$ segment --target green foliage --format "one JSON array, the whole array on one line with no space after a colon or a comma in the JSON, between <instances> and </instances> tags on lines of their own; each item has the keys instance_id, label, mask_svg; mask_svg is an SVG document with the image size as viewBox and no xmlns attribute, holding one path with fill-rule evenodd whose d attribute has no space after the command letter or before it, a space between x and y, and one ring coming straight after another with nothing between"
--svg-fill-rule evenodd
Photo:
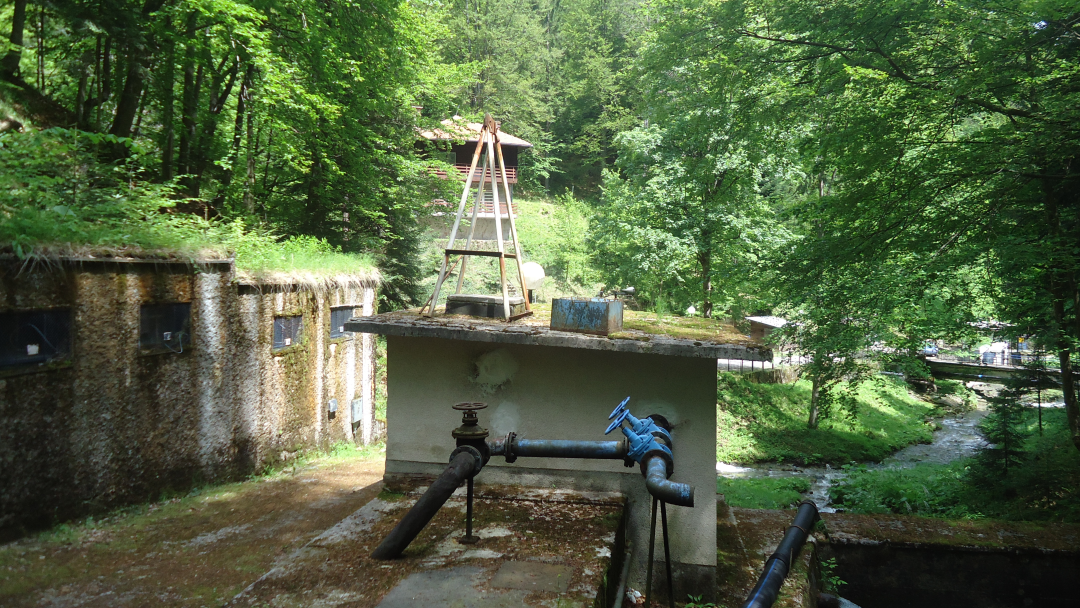
<instances>
[{"instance_id":1,"label":"green foliage","mask_svg":"<svg viewBox=\"0 0 1080 608\"><path fill-rule=\"evenodd\" d=\"M841 587L848 583L834 573L837 567L836 557L833 557L828 559L820 560L819 563L821 571L821 578L823 589L827 593L839 594Z\"/></svg>"},{"instance_id":2,"label":"green foliage","mask_svg":"<svg viewBox=\"0 0 1080 608\"><path fill-rule=\"evenodd\" d=\"M913 468L895 469L871 469L864 466L844 466L848 476L830 490L831 500L846 511L861 513L885 513L912 514L950 518L962 518L970 515L968 508L963 504L967 463L960 462L947 465L919 465Z\"/></svg>"},{"instance_id":3,"label":"green foliage","mask_svg":"<svg viewBox=\"0 0 1080 608\"><path fill-rule=\"evenodd\" d=\"M1055 409L1045 412L1045 433L1041 437L1033 433L1036 423L1029 415L1023 434L1027 436L1021 459L1011 465L1008 476L1002 475L999 462L978 457L945 465L922 464L906 469L878 469L851 467L848 476L831 489L832 501L847 511L861 513L893 513L945 518L987 518L1011 520L1080 522L1080 453L1071 447L1070 433L1064 410Z\"/></svg>"},{"instance_id":4,"label":"green foliage","mask_svg":"<svg viewBox=\"0 0 1080 608\"><path fill-rule=\"evenodd\" d=\"M143 152L131 139L72 130L55 128L47 130L0 134L0 241L21 258L48 258L68 254L126 256L155 256L184 259L213 258L235 255L237 269L256 277L270 273L300 271L319 275L348 274L368 274L374 269L370 255L345 254L324 240L309 236L295 236L282 240L268 229L248 228L242 220L225 221L207 220L194 214L177 212L176 185L148 182L139 164ZM103 143L128 147L133 153L122 161L101 162L97 153Z\"/></svg>"},{"instance_id":5,"label":"green foliage","mask_svg":"<svg viewBox=\"0 0 1080 608\"><path fill-rule=\"evenodd\" d=\"M1007 386L996 396L990 399L990 414L979 424L979 430L990 444L980 452L979 457L986 472L995 475L1009 476L1010 466L1022 463L1024 459L1024 441L1027 430L1026 420L1030 418L1029 413L1021 401L1021 390L1014 386Z\"/></svg>"},{"instance_id":6,"label":"green foliage","mask_svg":"<svg viewBox=\"0 0 1080 608\"><path fill-rule=\"evenodd\" d=\"M793 384L755 384L736 374L723 373L718 376L717 459L724 462L788 461L809 464L844 464L854 461L878 461L895 451L910 444L930 442L932 427L924 420L933 412L933 406L910 396L904 383L896 378L877 376L859 386L851 395L857 405L852 413L825 418L818 430L806 429L805 414L810 404L811 384L803 380Z\"/></svg>"},{"instance_id":7,"label":"green foliage","mask_svg":"<svg viewBox=\"0 0 1080 608\"><path fill-rule=\"evenodd\" d=\"M159 234L132 226L133 247L168 248L173 240L190 241L185 232L206 227L180 217L193 212L205 218L243 219L246 225L263 225L276 234L313 236L344 252L377 254L389 269L385 300L394 306L415 301L419 258L408 254L416 243L415 212L449 184L429 176L415 143L418 118L411 106L419 99L442 99L463 75L438 62L429 44L437 25L423 19L415 5L399 0L372 0L364 4L227 0L97 4L80 1L34 6L35 18L26 34L44 38L4 56L0 77L4 107L18 108L30 133L12 147L47 147L37 158L66 153L61 172L45 165L16 167L24 192L6 218L17 238L10 246L22 249L26 240L50 236L26 231L38 220L62 219L60 240L84 247L129 234L124 226L109 226L107 204L143 205L151 212L174 201L175 225ZM37 137L34 132L51 124L76 124L81 133L52 131Z\"/></svg>"},{"instance_id":8,"label":"green foliage","mask_svg":"<svg viewBox=\"0 0 1080 608\"><path fill-rule=\"evenodd\" d=\"M537 262L545 269L546 280L538 295L545 300L564 295L596 295L596 274L593 268L589 250L588 234L592 211L587 204L568 193L554 197L548 202L536 200L515 199L521 211L516 224L523 243L523 254L527 260Z\"/></svg>"},{"instance_id":9,"label":"green foliage","mask_svg":"<svg viewBox=\"0 0 1080 608\"><path fill-rule=\"evenodd\" d=\"M799 502L810 488L809 481L801 477L785 477L780 478L758 478L738 479L718 478L716 492L724 495L724 499L727 504L735 507L761 509L781 509L788 508Z\"/></svg>"},{"instance_id":10,"label":"green foliage","mask_svg":"<svg viewBox=\"0 0 1080 608\"><path fill-rule=\"evenodd\" d=\"M425 16L440 25L434 43L445 63L458 66L468 76L460 82L452 97L423 110L433 118L443 118L455 113L478 116L490 111L508 131L531 142L535 147L521 159L521 186L530 191L573 192L591 197L597 194L601 171L613 158L612 140L615 134L631 125L630 98L634 87L622 73L633 56L634 39L645 26L637 11L639 0L565 0L479 2L457 1L430 5Z\"/></svg>"}]
</instances>

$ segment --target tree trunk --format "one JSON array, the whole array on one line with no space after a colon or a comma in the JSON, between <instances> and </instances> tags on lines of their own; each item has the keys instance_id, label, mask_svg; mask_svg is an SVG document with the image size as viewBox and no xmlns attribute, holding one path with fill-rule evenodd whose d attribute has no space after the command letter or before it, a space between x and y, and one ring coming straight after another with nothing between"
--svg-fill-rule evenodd
<instances>
[{"instance_id":1,"label":"tree trunk","mask_svg":"<svg viewBox=\"0 0 1080 608\"><path fill-rule=\"evenodd\" d=\"M82 105L77 124L80 130L94 130L100 123L100 119L91 124L93 110L111 98L112 73L111 66L111 37L104 35L104 42L99 35L96 47L94 68L95 80L92 86L97 88L98 94L85 100Z\"/></svg>"},{"instance_id":2,"label":"tree trunk","mask_svg":"<svg viewBox=\"0 0 1080 608\"><path fill-rule=\"evenodd\" d=\"M1066 319L1065 306L1067 300L1075 299L1076 293L1075 277L1062 267L1062 262L1057 258L1061 255L1068 255L1063 252L1053 251L1050 256L1051 270L1049 277L1051 302L1055 326L1058 356L1061 369L1063 397L1072 443L1076 449L1080 450L1080 408L1077 403L1077 396L1071 361L1071 348L1068 332L1069 324ZM1058 197L1059 191L1049 178L1044 178L1043 182L1046 217L1052 240L1052 246L1065 241L1062 229ZM1080 314L1080 310L1073 313Z\"/></svg>"},{"instance_id":3,"label":"tree trunk","mask_svg":"<svg viewBox=\"0 0 1080 608\"><path fill-rule=\"evenodd\" d=\"M808 421L808 429L814 429L818 428L820 388L820 376L814 375L812 382L812 391L810 409Z\"/></svg>"},{"instance_id":4,"label":"tree trunk","mask_svg":"<svg viewBox=\"0 0 1080 608\"><path fill-rule=\"evenodd\" d=\"M713 308L713 304L711 300L712 289L711 272L711 250L707 250L699 254L699 260L702 270L703 284L703 300L702 313L704 318L712 318Z\"/></svg>"},{"instance_id":5,"label":"tree trunk","mask_svg":"<svg viewBox=\"0 0 1080 608\"><path fill-rule=\"evenodd\" d=\"M142 62L142 52L134 48L129 48L128 65L123 89L118 100L113 123L109 133L119 137L129 137L132 132L132 127L137 113L145 78ZM123 155L123 146L119 146L116 150L114 155L118 157Z\"/></svg>"},{"instance_id":6,"label":"tree trunk","mask_svg":"<svg viewBox=\"0 0 1080 608\"><path fill-rule=\"evenodd\" d=\"M14 48L8 51L0 61L0 76L6 79L16 78L19 74L19 68L21 60L25 25L27 0L15 0L14 11L12 21L12 27L9 40Z\"/></svg>"},{"instance_id":7,"label":"tree trunk","mask_svg":"<svg viewBox=\"0 0 1080 608\"><path fill-rule=\"evenodd\" d=\"M121 137L129 137L132 132L132 127L137 114L149 67L149 61L154 50L151 39L136 39L127 42L128 58L128 67L123 90L117 104L113 125L109 132L114 135ZM148 0L142 10L142 18L148 21L153 13L162 7L164 0Z\"/></svg>"},{"instance_id":8,"label":"tree trunk","mask_svg":"<svg viewBox=\"0 0 1080 608\"><path fill-rule=\"evenodd\" d=\"M162 94L162 121L161 146L162 150L161 173L161 181L170 181L174 175L174 157L175 135L174 115L175 97L174 85L175 73L175 43L169 42L165 57Z\"/></svg>"},{"instance_id":9,"label":"tree trunk","mask_svg":"<svg viewBox=\"0 0 1080 608\"><path fill-rule=\"evenodd\" d=\"M203 69L200 64L196 70L196 45L194 40L197 30L197 14L193 12L187 16L186 25L186 33L188 40L184 54L182 104L181 114L182 126L179 145L178 174L187 175L191 173L191 159L192 145L195 139L198 102L203 75Z\"/></svg>"},{"instance_id":10,"label":"tree trunk","mask_svg":"<svg viewBox=\"0 0 1080 608\"><path fill-rule=\"evenodd\" d=\"M254 194L256 174L256 158L258 142L258 136L254 134L254 118L252 112L247 112L247 133L246 137L247 141L247 169L243 201L244 207L249 215L253 215L255 211L255 203Z\"/></svg>"},{"instance_id":11,"label":"tree trunk","mask_svg":"<svg viewBox=\"0 0 1080 608\"><path fill-rule=\"evenodd\" d=\"M211 80L208 92L208 105L191 164L195 175L191 194L198 197L203 177L210 165L210 154L220 115L230 95L235 83L239 69L239 59L233 54L230 68L225 69L226 63L230 58L227 54L218 69L214 69L213 62L208 54L206 61L212 71Z\"/></svg>"}]
</instances>

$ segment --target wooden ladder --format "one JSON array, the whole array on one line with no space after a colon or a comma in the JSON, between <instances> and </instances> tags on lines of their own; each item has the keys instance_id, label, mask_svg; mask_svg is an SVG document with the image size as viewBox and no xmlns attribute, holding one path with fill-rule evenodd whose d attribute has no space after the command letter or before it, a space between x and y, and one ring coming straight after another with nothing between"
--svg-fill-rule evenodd
<instances>
[{"instance_id":1,"label":"wooden ladder","mask_svg":"<svg viewBox=\"0 0 1080 608\"><path fill-rule=\"evenodd\" d=\"M442 285L457 264L450 264L451 256L461 256L456 293L460 294L463 284L467 258L472 255L479 256L498 257L499 261L504 315L508 322L532 315L522 269L522 262L511 194L496 122L491 115L486 114L468 172L438 278L431 299L421 308L420 313L433 317ZM490 171L491 177L497 251L477 250L472 249L477 220L477 213L483 202L484 183ZM511 315L506 272L506 258L512 258L516 263L521 292L525 302L526 311L518 315ZM464 250L456 248L457 235L464 213L478 165L483 154L484 160L480 174L475 202L473 206L469 233ZM503 237L501 211L497 174L501 174L501 181L506 197L506 206L510 227L510 238L513 242L515 252L507 253ZM495 165L496 157L498 162L498 173Z\"/></svg>"}]
</instances>

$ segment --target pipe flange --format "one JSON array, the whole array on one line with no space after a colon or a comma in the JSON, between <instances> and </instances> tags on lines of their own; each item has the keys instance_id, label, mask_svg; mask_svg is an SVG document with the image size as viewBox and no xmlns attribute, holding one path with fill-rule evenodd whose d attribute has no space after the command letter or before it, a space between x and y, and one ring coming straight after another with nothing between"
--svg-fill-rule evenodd
<instances>
[{"instance_id":1,"label":"pipe flange","mask_svg":"<svg viewBox=\"0 0 1080 608\"><path fill-rule=\"evenodd\" d=\"M665 462L666 476L669 477L674 473L674 465L672 456L665 451L653 449L645 453L640 460L640 469L643 476L647 475L647 464L652 457L659 457Z\"/></svg>"},{"instance_id":2,"label":"pipe flange","mask_svg":"<svg viewBox=\"0 0 1080 608\"><path fill-rule=\"evenodd\" d=\"M504 444L504 451L505 461L508 463L513 463L517 460L517 455L513 453L513 446L516 439L516 433L512 431L507 434Z\"/></svg>"},{"instance_id":3,"label":"pipe flange","mask_svg":"<svg viewBox=\"0 0 1080 608\"><path fill-rule=\"evenodd\" d=\"M479 450L474 447L467 445L457 446L448 459L451 463L459 453L466 452L474 456L475 462L473 473L468 477L473 477L479 473L483 466L483 457Z\"/></svg>"}]
</instances>

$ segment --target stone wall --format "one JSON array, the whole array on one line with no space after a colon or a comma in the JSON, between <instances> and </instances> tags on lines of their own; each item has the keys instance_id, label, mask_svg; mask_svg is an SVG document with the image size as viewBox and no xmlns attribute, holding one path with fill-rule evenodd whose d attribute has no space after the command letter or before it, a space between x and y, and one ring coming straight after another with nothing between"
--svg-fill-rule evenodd
<instances>
[{"instance_id":1,"label":"stone wall","mask_svg":"<svg viewBox=\"0 0 1080 608\"><path fill-rule=\"evenodd\" d=\"M27 311L54 310L71 322L67 354L45 362L0 365L0 537L127 503L158 498L165 491L182 491L206 481L236 479L305 449L341 441L374 442L373 337L363 333L330 338L331 308L348 307L356 315L373 313L375 281L362 277L317 289L300 285L242 283L229 262L212 262L197 266L136 261L67 261L47 267L27 268L13 262L0 263L0 318L8 327L0 327L0 339L23 340L11 330ZM144 304L190 303L190 342L155 350L140 345L140 320ZM302 315L303 331L297 343L273 349L274 316ZM331 399L337 402L337 412L329 412Z\"/></svg>"}]
</instances>

